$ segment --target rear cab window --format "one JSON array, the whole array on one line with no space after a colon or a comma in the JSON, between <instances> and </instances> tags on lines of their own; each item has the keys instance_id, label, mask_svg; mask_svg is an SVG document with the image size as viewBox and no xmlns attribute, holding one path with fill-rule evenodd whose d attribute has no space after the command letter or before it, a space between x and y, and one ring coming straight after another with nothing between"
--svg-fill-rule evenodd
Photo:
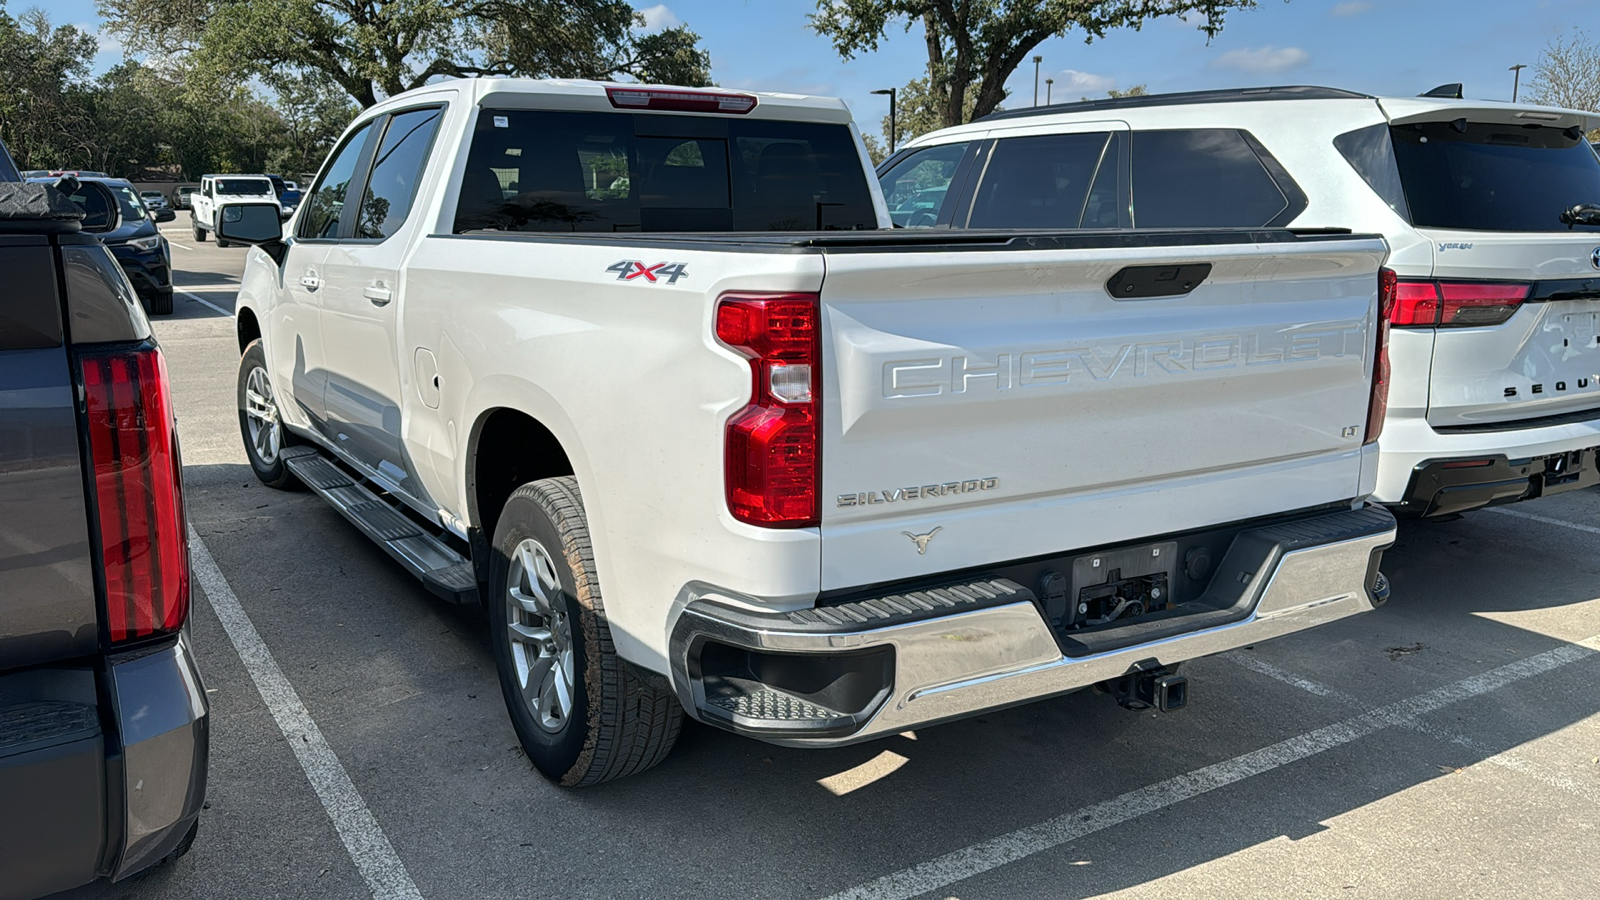
<instances>
[{"instance_id":1,"label":"rear cab window","mask_svg":"<svg viewBox=\"0 0 1600 900\"><path fill-rule=\"evenodd\" d=\"M458 233L479 230L535 232L743 232L876 229L878 224L865 172L850 128L841 124L623 113L542 111L486 108L480 111L459 192L454 230Z\"/></svg>"},{"instance_id":2,"label":"rear cab window","mask_svg":"<svg viewBox=\"0 0 1600 900\"><path fill-rule=\"evenodd\" d=\"M1394 156L1414 227L1496 232L1565 232L1569 228L1560 215L1578 204L1600 204L1600 161L1583 134L1549 126L1456 122L1407 123L1391 127ZM1598 231L1600 226L1578 224L1573 230Z\"/></svg>"}]
</instances>

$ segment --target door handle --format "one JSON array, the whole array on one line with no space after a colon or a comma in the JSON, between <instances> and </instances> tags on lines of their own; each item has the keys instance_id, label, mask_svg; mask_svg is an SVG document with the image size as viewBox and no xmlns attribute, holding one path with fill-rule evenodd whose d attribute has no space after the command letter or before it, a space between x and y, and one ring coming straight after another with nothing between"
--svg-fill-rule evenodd
<instances>
[{"instance_id":1,"label":"door handle","mask_svg":"<svg viewBox=\"0 0 1600 900\"><path fill-rule=\"evenodd\" d=\"M300 285L310 291L316 291L320 286L320 281L314 271L309 270L299 278Z\"/></svg>"},{"instance_id":2,"label":"door handle","mask_svg":"<svg viewBox=\"0 0 1600 900\"><path fill-rule=\"evenodd\" d=\"M375 305L381 307L387 305L390 301L392 297L392 292L387 288L377 285L373 285L365 287L362 294Z\"/></svg>"}]
</instances>

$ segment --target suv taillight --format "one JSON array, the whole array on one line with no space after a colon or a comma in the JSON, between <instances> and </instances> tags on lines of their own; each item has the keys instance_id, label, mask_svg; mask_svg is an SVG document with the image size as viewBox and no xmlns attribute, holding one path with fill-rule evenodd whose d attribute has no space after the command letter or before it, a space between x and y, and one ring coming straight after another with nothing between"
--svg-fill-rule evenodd
<instances>
[{"instance_id":1,"label":"suv taillight","mask_svg":"<svg viewBox=\"0 0 1600 900\"><path fill-rule=\"evenodd\" d=\"M1396 308L1399 289L1397 275L1386 267L1379 270L1379 303L1376 348L1369 398L1369 407L1363 443L1376 442L1381 434L1387 409L1387 402L1391 372L1388 351L1390 324Z\"/></svg>"},{"instance_id":2,"label":"suv taillight","mask_svg":"<svg viewBox=\"0 0 1600 900\"><path fill-rule=\"evenodd\" d=\"M807 527L819 524L820 430L820 296L812 293L730 293L720 296L715 319L716 338L750 358L752 387L750 404L730 418L725 433L725 483L728 509L740 522L767 527Z\"/></svg>"},{"instance_id":3,"label":"suv taillight","mask_svg":"<svg viewBox=\"0 0 1600 900\"><path fill-rule=\"evenodd\" d=\"M186 523L181 491L181 469L165 362L158 348L85 353L80 357L85 391L87 421L105 586L105 619L110 642L121 643L176 632L188 616L190 579Z\"/></svg>"},{"instance_id":4,"label":"suv taillight","mask_svg":"<svg viewBox=\"0 0 1600 900\"><path fill-rule=\"evenodd\" d=\"M1416 280L1398 281L1396 301L1392 325L1408 327L1470 327L1499 325L1508 320L1530 293L1531 287L1528 283Z\"/></svg>"}]
</instances>

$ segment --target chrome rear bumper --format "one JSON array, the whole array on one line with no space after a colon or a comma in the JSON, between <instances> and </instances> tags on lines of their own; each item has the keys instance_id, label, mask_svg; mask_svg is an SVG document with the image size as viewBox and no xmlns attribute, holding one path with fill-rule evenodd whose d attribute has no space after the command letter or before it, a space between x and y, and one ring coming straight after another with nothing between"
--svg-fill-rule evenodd
<instances>
[{"instance_id":1,"label":"chrome rear bumper","mask_svg":"<svg viewBox=\"0 0 1600 900\"><path fill-rule=\"evenodd\" d=\"M1369 507L1241 532L1218 567L1206 594L1180 615L1058 639L1028 589L1004 579L972 581L886 596L844 606L780 614L755 614L703 599L689 603L675 625L671 645L674 684L686 709L701 720L774 743L795 746L844 745L1069 692L1117 678L1152 660L1167 666L1301 631L1374 608L1373 587L1382 550L1394 543L1395 518L1380 507Z\"/></svg>"}]
</instances>

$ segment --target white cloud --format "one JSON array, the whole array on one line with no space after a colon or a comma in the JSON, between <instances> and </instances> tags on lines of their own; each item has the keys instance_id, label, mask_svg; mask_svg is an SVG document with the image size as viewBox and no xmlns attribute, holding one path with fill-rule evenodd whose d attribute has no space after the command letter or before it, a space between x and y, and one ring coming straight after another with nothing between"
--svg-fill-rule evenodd
<instances>
[{"instance_id":1,"label":"white cloud","mask_svg":"<svg viewBox=\"0 0 1600 900\"><path fill-rule=\"evenodd\" d=\"M1054 90L1055 94L1069 100L1081 95L1093 95L1103 93L1116 85L1116 80L1113 76L1101 75L1068 69L1057 73L1053 76L1055 80Z\"/></svg>"},{"instance_id":2,"label":"white cloud","mask_svg":"<svg viewBox=\"0 0 1600 900\"><path fill-rule=\"evenodd\" d=\"M1346 0L1336 4L1331 10L1331 14L1338 17L1345 17L1354 16L1369 11L1375 6L1367 0Z\"/></svg>"},{"instance_id":3,"label":"white cloud","mask_svg":"<svg viewBox=\"0 0 1600 900\"><path fill-rule=\"evenodd\" d=\"M1299 66L1307 62L1311 56L1303 49L1298 47L1287 47L1279 48L1270 45L1255 49L1241 49L1229 51L1220 55L1214 62L1215 67L1233 69L1254 74L1266 74L1282 72Z\"/></svg>"},{"instance_id":4,"label":"white cloud","mask_svg":"<svg viewBox=\"0 0 1600 900\"><path fill-rule=\"evenodd\" d=\"M659 4L638 10L645 18L645 29L653 32L678 26L682 23L666 4Z\"/></svg>"}]
</instances>

